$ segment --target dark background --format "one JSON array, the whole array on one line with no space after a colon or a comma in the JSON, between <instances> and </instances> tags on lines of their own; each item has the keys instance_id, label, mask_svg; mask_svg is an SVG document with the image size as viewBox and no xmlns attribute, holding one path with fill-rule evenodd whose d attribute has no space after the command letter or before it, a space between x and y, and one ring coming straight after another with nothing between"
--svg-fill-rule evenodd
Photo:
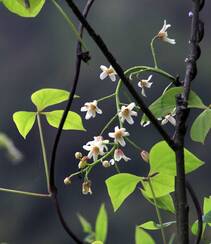
<instances>
[{"instance_id":1,"label":"dark background","mask_svg":"<svg viewBox=\"0 0 211 244\"><path fill-rule=\"evenodd\" d=\"M14 140L16 145L24 153L24 160L15 166L5 156L3 151L0 155L0 187L5 187L22 190L41 192L46 192L44 171L38 133L36 124L25 141L19 134L12 120L12 115L15 111L24 110L33 111L34 107L31 103L30 96L36 90L48 87L66 89L70 89L73 80L75 52L75 38L64 20L49 0L45 5L40 14L34 19L25 19L10 13L1 5L0 10L0 69L1 85L0 102L0 130L4 132ZM179 74L183 79L185 69L184 60L188 52L188 41L190 29L190 20L188 13L191 7L191 1L143 0L110 0L104 1L96 0L88 19L103 38L117 59L125 69L135 65L153 65L149 45L151 38L162 28L164 18L173 26L168 30L170 38L175 38L177 43L175 46L165 43L156 42L156 50L159 63L161 67L174 75ZM79 132L65 131L61 139L57 158L56 179L59 189L59 197L65 218L75 232L83 239L84 236L76 215L78 211L93 223L101 203L105 202L109 217L109 231L107 243L134 243L134 234L135 226L151 219L157 221L154 208L143 198L137 189L114 215L104 182L109 176L115 174L114 168L105 169L99 166L90 174L93 185L93 196L83 196L81 192L82 181L78 178L74 178L71 186L64 186L63 181L65 176L77 170L77 162L74 158L74 151L80 151L83 145L99 132L105 123L115 112L113 102L107 101L100 104L103 111L103 115L83 123L89 132ZM51 201L1 192L0 197L0 241L12 244L44 244L73 243L61 227ZM101 64L109 65L103 56L89 37L85 35L91 53L92 59L88 65L83 65L80 82L77 93L82 98L75 101L71 110L78 112L83 103L112 93L116 85L108 79L101 81L99 77ZM201 44L202 50L202 55L198 63L199 73L193 84L193 89L202 97L205 104L211 103L210 98L211 30L209 27L211 2L208 0L201 16L205 22L205 37ZM211 137L210 134L204 146L191 141L188 132L186 142L187 147L207 163L188 177L201 201L203 197L211 195L210 184L210 149ZM134 126L128 126L131 136L139 145L147 150L156 142L162 139L152 126L143 129L139 124L140 114ZM140 158L137 152L128 145L126 151L127 155L133 159L128 163L120 162L120 171L133 173L143 176L147 174L148 166ZM154 75L152 89L148 90L146 101L149 105L161 92L169 81ZM48 126L43 119L48 155L50 155L56 130ZM64 1L60 1L68 14L73 15L66 5ZM164 213L164 220L174 220L174 215L168 216ZM191 222L195 219L195 213L191 207ZM194 117L200 111L193 111L189 120ZM159 239L161 233L157 232L157 243L162 243ZM172 133L172 127L167 124L166 128ZM63 108L65 104L60 104L58 108ZM84 0L80 4L85 4Z\"/></svg>"}]
</instances>

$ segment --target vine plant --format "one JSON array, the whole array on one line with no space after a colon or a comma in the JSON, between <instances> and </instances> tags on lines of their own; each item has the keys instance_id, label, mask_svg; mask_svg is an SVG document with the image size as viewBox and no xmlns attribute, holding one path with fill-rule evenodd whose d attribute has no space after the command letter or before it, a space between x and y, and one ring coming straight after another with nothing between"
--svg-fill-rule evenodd
<instances>
[{"instance_id":1,"label":"vine plant","mask_svg":"<svg viewBox=\"0 0 211 244\"><path fill-rule=\"evenodd\" d=\"M190 47L190 53L186 60L186 71L184 79L174 76L165 70L161 69L156 54L154 43L158 41L163 41L171 45L175 45L177 41L168 37L167 29L171 27L165 20L161 29L152 38L150 45L154 66L139 65L123 70L100 36L95 31L86 19L94 0L88 0L82 14L72 0L66 0L68 5L80 22L78 31L74 24L56 0L52 0L52 2L65 19L78 40L76 50L76 58L74 82L71 92L60 89L45 88L32 93L31 100L36 107L36 111L19 111L14 113L13 118L19 132L25 139L36 121L38 125L47 185L47 193L26 192L12 189L0 188L0 191L5 191L32 196L52 199L62 225L71 238L77 243L106 243L108 220L105 205L101 205L96 221L95 228L82 216L78 216L84 231L87 235L83 241L75 234L65 221L61 211L57 196L58 190L54 179L55 173L56 154L62 130L72 130L85 131L81 116L77 113L70 110L73 99L80 99L75 94L79 78L82 61L88 62L90 58L87 46L83 39L83 29L85 29L107 59L109 64L100 66L99 75L100 80L109 79L117 85L112 93L85 103L81 108L81 112L85 114L85 120L92 119L103 113L99 106L106 100L112 99L116 107L116 111L100 131L93 135L94 139L83 145L83 151L79 150L75 155L79 168L77 172L72 172L64 178L64 183L71 186L71 182L76 175L81 175L83 179L82 194L92 194L92 178L91 173L100 165L105 168L115 166L116 173L105 181L114 211L117 211L126 199L137 188L148 202L154 205L157 216L157 221L150 220L144 223L137 223L135 230L135 244L147 244L156 243L147 230L159 230L164 244L176 242L182 244L190 243L189 236L188 204L186 191L188 190L197 212L197 219L191 226L191 233L196 236L195 242L199 243L204 237L206 227L211 225L211 197L204 197L203 214L198 200L190 184L186 179L186 175L201 167L205 163L183 145L186 134L186 123L191 109L199 109L203 112L195 119L191 127L190 134L193 141L203 143L211 127L211 105L205 105L195 91L191 90L191 82L197 74L197 60L200 56L199 42L202 40L204 32L204 24L199 18L199 14L204 5L204 0L192 0L192 10L188 13L191 20ZM163 139L153 145L149 152L145 151L138 143L130 138L129 126L134 123L134 117L141 113L140 129L153 124ZM124 149L127 144L131 144L145 162L149 164L150 168L147 175L136 175L125 172L120 172L120 160L129 161L129 157L125 155ZM35 17L45 4L45 0L4 0L0 2L12 12L24 17ZM164 90L150 106L146 105L143 99L149 91L154 81L154 72L169 83ZM49 163L46 153L44 137L42 127L42 117L46 117L48 124L58 129ZM66 110L58 110L48 111L49 107L67 100ZM163 222L160 209L171 213L171 218L169 222ZM172 225L176 225L176 233L172 233L170 239L166 234L164 229ZM167 123L171 124L174 134L169 135L163 126ZM124 101L120 95L123 91L123 85L128 89ZM175 194L175 206L171 195Z\"/></svg>"}]
</instances>

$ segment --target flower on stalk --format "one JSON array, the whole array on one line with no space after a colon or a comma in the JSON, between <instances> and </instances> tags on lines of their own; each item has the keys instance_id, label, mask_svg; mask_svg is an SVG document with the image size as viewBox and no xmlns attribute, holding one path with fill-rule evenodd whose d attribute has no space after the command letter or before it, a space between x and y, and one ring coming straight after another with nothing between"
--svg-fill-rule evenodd
<instances>
[{"instance_id":1,"label":"flower on stalk","mask_svg":"<svg viewBox=\"0 0 211 244\"><path fill-rule=\"evenodd\" d=\"M105 67L107 66L101 65L100 68L102 71L102 73L100 75L100 79L102 80L106 78L108 75L109 77L113 82L116 81L116 77L117 73L116 72L110 64L109 68Z\"/></svg>"},{"instance_id":2,"label":"flower on stalk","mask_svg":"<svg viewBox=\"0 0 211 244\"><path fill-rule=\"evenodd\" d=\"M115 128L115 131L111 133L110 131L109 136L109 137L114 138L114 142L117 143L118 143L122 146L124 147L126 144L124 138L125 136L129 136L129 134L126 130L125 128L119 128L117 125Z\"/></svg>"},{"instance_id":3,"label":"flower on stalk","mask_svg":"<svg viewBox=\"0 0 211 244\"><path fill-rule=\"evenodd\" d=\"M138 82L138 85L141 89L142 87L142 92L141 92L143 96L145 96L146 98L145 89L146 88L151 88L151 84L152 86L153 82L148 82L151 80L152 76L151 74L148 78L149 79L143 79Z\"/></svg>"},{"instance_id":4,"label":"flower on stalk","mask_svg":"<svg viewBox=\"0 0 211 244\"><path fill-rule=\"evenodd\" d=\"M85 103L83 107L81 107L81 111L83 112L87 112L86 113L85 119L87 120L91 118L91 117L95 118L96 117L96 113L101 114L102 114L102 110L98 108L97 104L97 100L92 101L94 102L89 102Z\"/></svg>"},{"instance_id":5,"label":"flower on stalk","mask_svg":"<svg viewBox=\"0 0 211 244\"><path fill-rule=\"evenodd\" d=\"M91 185L91 181L89 180L85 180L82 185L82 193L85 195L89 194L87 193L92 194Z\"/></svg>"},{"instance_id":6,"label":"flower on stalk","mask_svg":"<svg viewBox=\"0 0 211 244\"><path fill-rule=\"evenodd\" d=\"M168 37L167 29L172 26L170 24L166 24L166 20L164 20L164 24L162 28L157 35L157 37L161 40L165 42L167 42L171 44L176 44L176 43L175 39L172 39L168 38Z\"/></svg>"},{"instance_id":7,"label":"flower on stalk","mask_svg":"<svg viewBox=\"0 0 211 244\"><path fill-rule=\"evenodd\" d=\"M162 125L164 125L169 122L174 126L176 126L176 119L174 117L176 114L175 108L172 112L167 114L161 122Z\"/></svg>"},{"instance_id":8,"label":"flower on stalk","mask_svg":"<svg viewBox=\"0 0 211 244\"><path fill-rule=\"evenodd\" d=\"M118 115L119 115L120 119L122 123L126 120L129 124L133 124L134 122L133 118L131 117L133 116L137 116L137 112L133 111L133 108L136 106L135 103L131 103L127 106L123 106L122 105L121 110Z\"/></svg>"},{"instance_id":9,"label":"flower on stalk","mask_svg":"<svg viewBox=\"0 0 211 244\"><path fill-rule=\"evenodd\" d=\"M114 160L118 162L122 159L126 162L132 159L128 157L127 157L122 150L118 148L118 150L117 148L114 152Z\"/></svg>"},{"instance_id":10,"label":"flower on stalk","mask_svg":"<svg viewBox=\"0 0 211 244\"><path fill-rule=\"evenodd\" d=\"M104 150L106 150L107 151L108 149L106 145L108 142L109 144L109 140L103 140L103 138L102 136L98 136L93 138L95 139L92 141L87 142L87 144L82 147L87 151L89 151L88 155L87 156L90 160L93 156L93 160L95 161L97 160L99 155L101 155L101 156L105 154Z\"/></svg>"}]
</instances>

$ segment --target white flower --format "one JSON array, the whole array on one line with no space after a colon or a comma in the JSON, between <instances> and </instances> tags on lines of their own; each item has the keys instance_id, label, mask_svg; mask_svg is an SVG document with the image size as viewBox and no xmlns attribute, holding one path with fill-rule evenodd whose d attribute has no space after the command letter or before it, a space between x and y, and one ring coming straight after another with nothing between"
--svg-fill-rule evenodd
<instances>
[{"instance_id":1,"label":"white flower","mask_svg":"<svg viewBox=\"0 0 211 244\"><path fill-rule=\"evenodd\" d=\"M130 158L126 156L122 150L118 148L118 150L117 148L114 152L114 160L119 162L121 159L122 159L127 162L127 161L132 160Z\"/></svg>"},{"instance_id":2,"label":"white flower","mask_svg":"<svg viewBox=\"0 0 211 244\"><path fill-rule=\"evenodd\" d=\"M102 114L102 110L98 108L97 103L97 102L95 99L93 102L89 102L85 103L83 107L81 107L81 111L83 112L87 112L85 118L86 119L88 120L89 119L92 117L95 118L96 114L96 113L101 114Z\"/></svg>"},{"instance_id":3,"label":"white flower","mask_svg":"<svg viewBox=\"0 0 211 244\"><path fill-rule=\"evenodd\" d=\"M176 126L176 119L173 117L176 115L175 108L171 113L167 114L161 122L162 125L164 125L169 122L174 126Z\"/></svg>"},{"instance_id":4,"label":"white flower","mask_svg":"<svg viewBox=\"0 0 211 244\"><path fill-rule=\"evenodd\" d=\"M120 119L122 123L126 120L129 124L133 124L134 122L134 121L132 117L133 116L137 116L137 112L133 111L132 111L135 106L136 106L135 103L131 103L127 106L123 106L122 105L121 110L118 115L119 115Z\"/></svg>"},{"instance_id":5,"label":"white flower","mask_svg":"<svg viewBox=\"0 0 211 244\"><path fill-rule=\"evenodd\" d=\"M141 89L142 87L142 95L146 97L145 90L145 88L150 88L153 83L154 82L148 82L151 80L152 76L151 74L148 78L149 79L143 79L138 82L138 85Z\"/></svg>"},{"instance_id":6,"label":"white flower","mask_svg":"<svg viewBox=\"0 0 211 244\"><path fill-rule=\"evenodd\" d=\"M157 35L157 37L163 41L167 42L171 44L176 44L176 43L175 39L172 39L168 38L168 37L167 29L172 26L170 24L166 24L166 20L164 20L164 24L162 28Z\"/></svg>"},{"instance_id":7,"label":"white flower","mask_svg":"<svg viewBox=\"0 0 211 244\"><path fill-rule=\"evenodd\" d=\"M114 142L117 143L118 143L122 146L124 147L126 144L124 140L124 139L125 136L129 136L129 133L125 131L127 130L124 128L120 128L117 126L116 125L115 130L113 133L109 133L109 137L114 138Z\"/></svg>"},{"instance_id":8,"label":"white flower","mask_svg":"<svg viewBox=\"0 0 211 244\"><path fill-rule=\"evenodd\" d=\"M113 82L116 81L116 77L117 73L116 72L110 64L109 68L105 67L107 66L101 65L100 68L103 72L100 74L100 79L102 80L106 78L108 75L109 77Z\"/></svg>"},{"instance_id":9,"label":"white flower","mask_svg":"<svg viewBox=\"0 0 211 244\"><path fill-rule=\"evenodd\" d=\"M110 142L107 140L103 140L102 136L98 136L93 138L95 139L92 141L87 142L87 144L82 147L87 151L89 151L88 155L87 156L90 160L93 156L93 160L95 161L97 160L99 155L101 155L101 156L105 154L104 150L106 150L107 151L108 149L106 145L106 144Z\"/></svg>"}]
</instances>

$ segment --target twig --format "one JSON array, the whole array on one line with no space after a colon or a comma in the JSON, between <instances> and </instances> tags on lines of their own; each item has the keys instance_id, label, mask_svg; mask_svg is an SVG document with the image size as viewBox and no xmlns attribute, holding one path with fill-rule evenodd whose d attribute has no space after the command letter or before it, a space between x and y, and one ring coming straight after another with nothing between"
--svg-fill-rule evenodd
<instances>
[{"instance_id":1,"label":"twig","mask_svg":"<svg viewBox=\"0 0 211 244\"><path fill-rule=\"evenodd\" d=\"M129 91L138 104L154 126L155 126L157 130L168 144L171 148L175 150L175 146L174 142L166 132L151 112L145 104L139 95L133 87L128 79L125 75L123 70L116 60L112 54L108 49L106 45L102 39L94 30L83 16L78 8L72 0L66 0L69 6L87 31L90 36L95 42L101 51L113 67L125 86L126 86Z\"/></svg>"},{"instance_id":2,"label":"twig","mask_svg":"<svg viewBox=\"0 0 211 244\"><path fill-rule=\"evenodd\" d=\"M85 62L89 60L89 56L87 52L83 54L82 50L81 43L77 41L76 54L75 74L74 78L73 87L72 87L68 101L60 123L54 143L51 156L50 167L50 190L52 194L53 201L54 201L58 216L62 225L65 230L69 235L76 243L81 244L83 243L72 231L68 226L63 217L58 200L56 183L55 182L55 167L57 150L62 132L62 129L66 119L68 112L70 109L76 90L79 78L80 71L82 59ZM88 0L84 9L83 14L84 18L86 18L89 11L94 1L95 0ZM79 24L79 30L81 38L82 38L83 34L83 25Z\"/></svg>"},{"instance_id":3,"label":"twig","mask_svg":"<svg viewBox=\"0 0 211 244\"><path fill-rule=\"evenodd\" d=\"M198 44L201 40L203 36L202 32L199 27L201 27L199 19L199 15L200 7L202 3L200 0L193 0L192 21L191 25L190 44L190 54L186 61L186 71L184 81L184 91L182 95L177 96L177 101L176 124L175 137L174 141L177 146L175 151L176 157L177 177L176 175L175 182L176 204L177 230L177 242L181 244L185 244L189 243L188 210L187 198L186 193L186 183L184 161L184 140L186 132L186 122L189 114L188 103L188 99L191 85L191 81L196 77L197 71L196 61L200 56L200 48Z\"/></svg>"}]
</instances>

